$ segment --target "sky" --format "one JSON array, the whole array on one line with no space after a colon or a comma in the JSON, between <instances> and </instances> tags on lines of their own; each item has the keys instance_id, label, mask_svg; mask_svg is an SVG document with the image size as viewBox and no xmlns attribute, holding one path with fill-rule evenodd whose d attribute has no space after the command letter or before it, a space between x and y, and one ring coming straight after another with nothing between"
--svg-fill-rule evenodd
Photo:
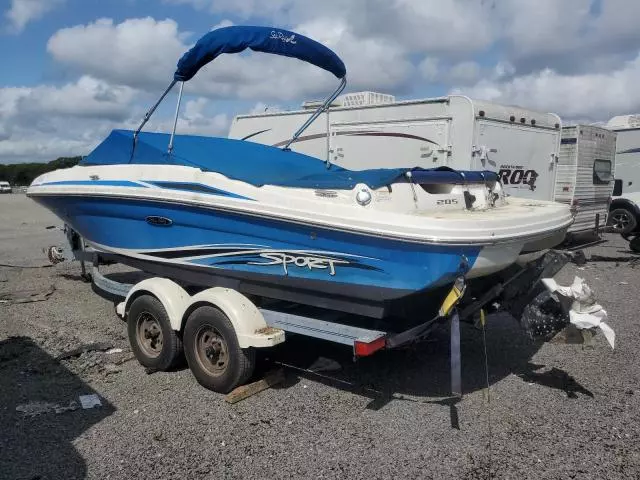
<instances>
[{"instance_id":1,"label":"sky","mask_svg":"<svg viewBox=\"0 0 640 480\"><path fill-rule=\"evenodd\" d=\"M631 0L102 0L0 0L0 163L48 161L61 156L86 155L114 128L135 128L145 112L171 80L177 60L200 36L217 27L231 25L264 25L290 29L320 41L336 51L346 62L350 91L371 90L395 95L399 99L421 98L459 93L486 100L557 113L566 121L603 122L615 115L640 112L640 2ZM296 60L257 53L221 56L186 86L177 132L226 136L233 115L255 111L296 108L305 100L323 98L337 85L333 75ZM172 126L173 100L160 107L147 129L167 132Z\"/></svg>"}]
</instances>

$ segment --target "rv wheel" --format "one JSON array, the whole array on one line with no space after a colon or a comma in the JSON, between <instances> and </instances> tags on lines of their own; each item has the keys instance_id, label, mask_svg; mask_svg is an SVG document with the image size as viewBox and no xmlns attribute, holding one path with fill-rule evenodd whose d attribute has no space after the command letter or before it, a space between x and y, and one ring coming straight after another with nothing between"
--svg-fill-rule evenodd
<instances>
[{"instance_id":1,"label":"rv wheel","mask_svg":"<svg viewBox=\"0 0 640 480\"><path fill-rule=\"evenodd\" d=\"M637 220L634 214L630 211L624 208L617 208L609 213L608 223L612 228L614 233L625 234L634 231L637 225Z\"/></svg>"},{"instance_id":2,"label":"rv wheel","mask_svg":"<svg viewBox=\"0 0 640 480\"><path fill-rule=\"evenodd\" d=\"M187 320L183 337L185 348L185 355L190 368L199 383L206 388L221 393L227 393L237 386L247 381L253 372L255 364L255 350L250 348L246 349L240 348L234 328L227 316L218 309L211 306L203 306L194 311Z\"/></svg>"},{"instance_id":3,"label":"rv wheel","mask_svg":"<svg viewBox=\"0 0 640 480\"><path fill-rule=\"evenodd\" d=\"M174 366L182 358L182 343L180 339L172 328L166 311L161 302L152 295L141 295L132 302L127 316L129 341L134 355L141 365L154 370L163 371L167 370Z\"/></svg>"}]
</instances>

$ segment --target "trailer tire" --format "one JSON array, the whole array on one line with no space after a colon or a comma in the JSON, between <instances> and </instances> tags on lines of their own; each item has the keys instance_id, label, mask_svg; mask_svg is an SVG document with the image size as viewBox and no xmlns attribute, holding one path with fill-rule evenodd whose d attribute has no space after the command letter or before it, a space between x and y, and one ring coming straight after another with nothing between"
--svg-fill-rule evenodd
<instances>
[{"instance_id":1,"label":"trailer tire","mask_svg":"<svg viewBox=\"0 0 640 480\"><path fill-rule=\"evenodd\" d=\"M206 388L219 393L227 393L236 387L246 382L252 375L255 365L255 350L251 348L242 349L239 345L236 333L231 322L223 312L212 306L203 306L196 309L188 318L184 330L183 338L185 347L185 355L190 369L198 382Z\"/></svg>"},{"instance_id":2,"label":"trailer tire","mask_svg":"<svg viewBox=\"0 0 640 480\"><path fill-rule=\"evenodd\" d=\"M611 211L608 218L608 224L612 229L614 233L625 234L629 233L635 230L638 225L638 220L633 212L624 207L618 207Z\"/></svg>"},{"instance_id":3,"label":"trailer tire","mask_svg":"<svg viewBox=\"0 0 640 480\"><path fill-rule=\"evenodd\" d=\"M161 302L154 296L147 294L143 294L132 301L127 317L129 341L134 355L140 364L153 370L164 371L171 369L182 359L183 353L182 341L172 327L167 313Z\"/></svg>"}]
</instances>

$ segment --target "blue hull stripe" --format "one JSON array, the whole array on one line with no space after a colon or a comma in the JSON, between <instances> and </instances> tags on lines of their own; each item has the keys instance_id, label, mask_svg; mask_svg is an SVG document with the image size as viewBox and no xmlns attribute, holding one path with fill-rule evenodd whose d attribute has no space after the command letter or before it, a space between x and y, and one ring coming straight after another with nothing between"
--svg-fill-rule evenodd
<instances>
[{"instance_id":1,"label":"blue hull stripe","mask_svg":"<svg viewBox=\"0 0 640 480\"><path fill-rule=\"evenodd\" d=\"M60 185L71 186L75 185L80 186L105 186L128 187L134 187L147 188L146 186L132 181L120 180L70 180L66 181L60 181L43 183L42 186L55 186Z\"/></svg>"},{"instance_id":2,"label":"blue hull stripe","mask_svg":"<svg viewBox=\"0 0 640 480\"><path fill-rule=\"evenodd\" d=\"M247 197L212 187L204 184L193 182L148 181L143 180L144 183L152 185L157 188L161 188L199 193L249 200L254 200ZM56 186L60 185L69 186L104 186L131 187L148 188L148 185L132 181L122 180L70 180L66 181L47 182L41 186Z\"/></svg>"},{"instance_id":3,"label":"blue hull stripe","mask_svg":"<svg viewBox=\"0 0 640 480\"><path fill-rule=\"evenodd\" d=\"M247 197L230 192L215 188L204 184L191 182L180 182L158 181L145 181L143 182L162 188L200 193L235 198L249 200L253 200Z\"/></svg>"},{"instance_id":4,"label":"blue hull stripe","mask_svg":"<svg viewBox=\"0 0 640 480\"><path fill-rule=\"evenodd\" d=\"M187 262L194 265L279 276L414 291L435 287L451 282L461 272L461 263L468 262L468 268L472 267L481 249L479 246L447 246L419 244L295 224L287 222L218 211L195 206L117 198L66 196L51 195L34 198L89 240L110 248L127 249L160 261ZM155 216L171 219L171 226L159 226L148 223L146 219Z\"/></svg>"}]
</instances>

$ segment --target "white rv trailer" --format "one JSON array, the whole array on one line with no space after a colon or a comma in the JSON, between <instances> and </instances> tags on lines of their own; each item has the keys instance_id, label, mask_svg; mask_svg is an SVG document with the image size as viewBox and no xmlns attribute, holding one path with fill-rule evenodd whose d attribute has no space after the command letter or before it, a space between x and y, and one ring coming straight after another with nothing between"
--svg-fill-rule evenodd
<instances>
[{"instance_id":1,"label":"white rv trailer","mask_svg":"<svg viewBox=\"0 0 640 480\"><path fill-rule=\"evenodd\" d=\"M556 165L560 146L561 120L557 115L532 111L513 106L504 106L457 95L422 100L396 101L393 96L369 92L360 92L340 96L319 121L315 122L289 147L299 152L314 156L353 170L384 167L421 167L426 168L447 167L466 170L489 170L498 172L508 194L535 199L554 200ZM306 102L301 110L236 116L232 123L229 136L275 146L286 146L292 134L311 114L316 102Z\"/></svg>"},{"instance_id":2,"label":"white rv trailer","mask_svg":"<svg viewBox=\"0 0 640 480\"><path fill-rule=\"evenodd\" d=\"M637 195L640 191L640 115L625 115L612 118L605 127L617 133L616 148L616 167L613 194L608 223L614 232L626 235L637 231L640 220L640 205L637 200Z\"/></svg>"},{"instance_id":3,"label":"white rv trailer","mask_svg":"<svg viewBox=\"0 0 640 480\"><path fill-rule=\"evenodd\" d=\"M615 161L616 133L601 127L586 125L563 126L560 153L557 168L555 195L555 200L564 203L571 205L575 212L575 220L568 233L577 233L594 230L597 232L600 228L605 226L614 185L613 176Z\"/></svg>"},{"instance_id":4,"label":"white rv trailer","mask_svg":"<svg viewBox=\"0 0 640 480\"><path fill-rule=\"evenodd\" d=\"M640 115L625 115L612 118L605 127L617 133L616 148L616 170L615 174L616 184L614 190L614 196L621 196L628 193L636 192L640 192Z\"/></svg>"}]
</instances>

